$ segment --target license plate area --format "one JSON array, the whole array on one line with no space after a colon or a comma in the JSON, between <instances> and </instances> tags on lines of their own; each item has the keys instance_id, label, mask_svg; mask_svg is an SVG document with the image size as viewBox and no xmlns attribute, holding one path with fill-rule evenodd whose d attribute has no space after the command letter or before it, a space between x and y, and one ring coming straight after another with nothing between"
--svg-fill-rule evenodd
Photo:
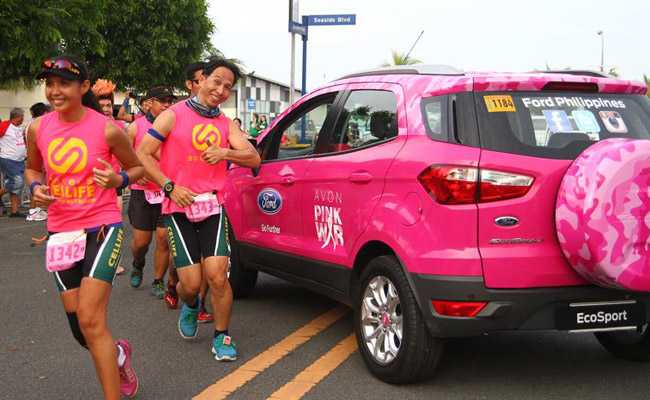
<instances>
[{"instance_id":1,"label":"license plate area","mask_svg":"<svg viewBox=\"0 0 650 400\"><path fill-rule=\"evenodd\" d=\"M561 307L556 310L556 326L558 330L567 330L573 332L592 332L635 329L638 327L646 324L646 318L645 305L632 300L628 301L603 302L581 303L573 303L566 307Z\"/></svg>"}]
</instances>

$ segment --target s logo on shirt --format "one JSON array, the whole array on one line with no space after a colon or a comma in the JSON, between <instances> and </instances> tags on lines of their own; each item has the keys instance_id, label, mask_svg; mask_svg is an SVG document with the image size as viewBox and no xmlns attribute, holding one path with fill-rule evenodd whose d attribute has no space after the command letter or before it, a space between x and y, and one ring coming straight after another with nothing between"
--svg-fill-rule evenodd
<instances>
[{"instance_id":1,"label":"s logo on shirt","mask_svg":"<svg viewBox=\"0 0 650 400\"><path fill-rule=\"evenodd\" d=\"M65 141L62 137L54 140L49 144L47 152L47 159L50 166L53 170L59 173L77 173L83 170L87 163L87 157L88 151L85 142L77 138L71 138Z\"/></svg>"},{"instance_id":2,"label":"s logo on shirt","mask_svg":"<svg viewBox=\"0 0 650 400\"><path fill-rule=\"evenodd\" d=\"M203 124L199 124L194 127L192 135L192 139L194 148L200 151L205 151L208 147L208 140L210 140L213 144L220 145L221 140L221 136L220 131L212 124L208 124L205 128Z\"/></svg>"}]
</instances>

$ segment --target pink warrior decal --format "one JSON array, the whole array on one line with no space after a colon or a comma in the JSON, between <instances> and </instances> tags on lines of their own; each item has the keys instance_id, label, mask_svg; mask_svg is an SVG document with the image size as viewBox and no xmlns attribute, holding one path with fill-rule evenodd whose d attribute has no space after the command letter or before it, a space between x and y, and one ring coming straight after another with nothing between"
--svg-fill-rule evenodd
<instances>
[{"instance_id":1,"label":"pink warrior decal","mask_svg":"<svg viewBox=\"0 0 650 400\"><path fill-rule=\"evenodd\" d=\"M649 249L650 241L650 171L650 141L617 138L599 142L583 152L570 167L561 184L556 205L556 225L559 241L565 256L573 268L586 279L601 286L638 291L650 291Z\"/></svg>"}]
</instances>

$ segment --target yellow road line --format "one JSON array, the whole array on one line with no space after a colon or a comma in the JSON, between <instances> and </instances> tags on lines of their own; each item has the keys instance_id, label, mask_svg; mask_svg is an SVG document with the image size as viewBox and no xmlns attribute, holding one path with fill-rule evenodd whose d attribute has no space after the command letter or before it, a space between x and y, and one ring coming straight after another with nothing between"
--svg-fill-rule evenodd
<instances>
[{"instance_id":1,"label":"yellow road line","mask_svg":"<svg viewBox=\"0 0 650 400\"><path fill-rule=\"evenodd\" d=\"M286 355L338 320L350 311L348 307L340 304L327 312L316 318L282 340L247 362L231 373L206 389L194 398L194 400L204 400L224 399L230 394L251 380L260 373L281 359Z\"/></svg>"},{"instance_id":2,"label":"yellow road line","mask_svg":"<svg viewBox=\"0 0 650 400\"><path fill-rule=\"evenodd\" d=\"M270 396L269 400L297 400L301 398L319 382L334 370L354 352L358 349L354 332L340 342L330 351L300 373L291 381Z\"/></svg>"}]
</instances>

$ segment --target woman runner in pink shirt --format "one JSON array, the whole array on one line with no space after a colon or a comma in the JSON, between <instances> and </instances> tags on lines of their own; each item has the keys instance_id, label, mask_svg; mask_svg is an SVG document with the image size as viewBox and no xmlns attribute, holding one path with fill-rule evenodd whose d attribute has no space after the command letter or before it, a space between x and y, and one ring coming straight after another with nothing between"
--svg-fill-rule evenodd
<instances>
[{"instance_id":1,"label":"woman runner in pink shirt","mask_svg":"<svg viewBox=\"0 0 650 400\"><path fill-rule=\"evenodd\" d=\"M102 114L96 99L90 90L89 74L86 65L74 55L63 55L44 62L37 78L45 81L45 95L56 111L38 118L32 122L27 133L28 151L26 178L37 204L50 207L47 227L49 234L46 253L46 268L53 273L73 335L80 344L91 352L105 399L119 399L121 394L133 397L137 391L138 380L131 366L131 345L123 339L115 343L106 323L107 308L116 269L120 262L123 238L122 219L116 200L116 188L125 187L143 176L144 170L123 131ZM109 162L114 155L126 171L118 174ZM47 184L41 183L43 167L47 174Z\"/></svg>"}]
</instances>

